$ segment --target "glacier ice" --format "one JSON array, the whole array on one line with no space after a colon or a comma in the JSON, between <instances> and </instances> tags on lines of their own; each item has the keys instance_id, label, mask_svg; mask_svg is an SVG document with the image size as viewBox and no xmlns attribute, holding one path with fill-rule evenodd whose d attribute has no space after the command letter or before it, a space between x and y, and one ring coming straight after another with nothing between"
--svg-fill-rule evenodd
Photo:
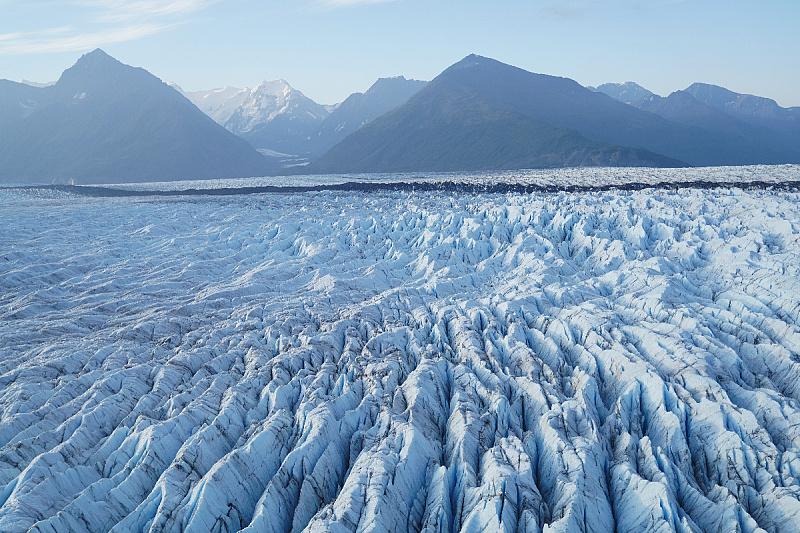
<instances>
[{"instance_id":1,"label":"glacier ice","mask_svg":"<svg viewBox=\"0 0 800 533\"><path fill-rule=\"evenodd\" d=\"M341 191L213 197L86 198L54 191L0 190L0 470L0 531L248 531L314 532L421 531L430 532L799 531L800 521L800 193L789 191L681 188L521 195L386 191L370 194Z\"/></svg>"}]
</instances>

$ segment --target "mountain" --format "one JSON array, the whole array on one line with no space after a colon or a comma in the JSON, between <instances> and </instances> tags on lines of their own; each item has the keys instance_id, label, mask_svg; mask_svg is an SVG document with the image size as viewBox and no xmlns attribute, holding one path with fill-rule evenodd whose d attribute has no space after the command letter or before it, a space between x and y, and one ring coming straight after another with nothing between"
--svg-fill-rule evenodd
<instances>
[{"instance_id":1,"label":"mountain","mask_svg":"<svg viewBox=\"0 0 800 533\"><path fill-rule=\"evenodd\" d=\"M245 139L257 148L265 149L288 154L300 154L308 151L308 140L330 113L326 108L307 97L301 92L293 88L284 80L264 81L249 92L225 123L226 129Z\"/></svg>"},{"instance_id":2,"label":"mountain","mask_svg":"<svg viewBox=\"0 0 800 533\"><path fill-rule=\"evenodd\" d=\"M311 150L310 141L314 131L337 106L321 106L293 88L284 79L269 82L265 81L253 89L245 88L226 87L205 91L185 92L176 84L170 84L216 122L249 142L277 168L308 164L308 155Z\"/></svg>"},{"instance_id":3,"label":"mountain","mask_svg":"<svg viewBox=\"0 0 800 533\"><path fill-rule=\"evenodd\" d=\"M408 80L401 76L389 78L382 78L378 80L364 93L354 93L335 108L311 137L311 153L317 155L322 154L362 126L367 123L401 105L425 86L427 82L416 80Z\"/></svg>"},{"instance_id":4,"label":"mountain","mask_svg":"<svg viewBox=\"0 0 800 533\"><path fill-rule=\"evenodd\" d=\"M584 115L604 106L613 110L592 118L596 130L601 130L618 115L637 114L651 122L668 124L654 115L646 114L599 93L595 93L570 80L535 74L483 57L471 55L444 71L402 106L367 124L341 142L308 167L309 172L360 172L441 171L573 166L681 166L683 162L638 148L628 148L596 137L592 139L578 130L576 121L570 117L577 113L579 122ZM642 130L651 125L644 122Z\"/></svg>"},{"instance_id":5,"label":"mountain","mask_svg":"<svg viewBox=\"0 0 800 533\"><path fill-rule=\"evenodd\" d=\"M74 66L66 70L54 85L40 88L4 81L0 86L0 115L4 118L0 133L0 181L17 183L65 181L88 182L128 182L243 177L266 174L269 169L266 160L245 142L218 125L177 92L143 69L124 65L98 49L81 57Z\"/></svg>"},{"instance_id":6,"label":"mountain","mask_svg":"<svg viewBox=\"0 0 800 533\"><path fill-rule=\"evenodd\" d=\"M591 89L597 92L603 93L615 99L624 103L637 106L645 100L655 95L654 93L633 82L625 82L621 83L607 83Z\"/></svg>"}]
</instances>

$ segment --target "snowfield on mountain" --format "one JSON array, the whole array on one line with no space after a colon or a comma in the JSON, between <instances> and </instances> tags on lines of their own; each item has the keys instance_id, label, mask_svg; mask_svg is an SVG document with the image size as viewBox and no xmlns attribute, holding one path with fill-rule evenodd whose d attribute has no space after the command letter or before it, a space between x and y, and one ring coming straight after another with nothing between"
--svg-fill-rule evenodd
<instances>
[{"instance_id":1,"label":"snowfield on mountain","mask_svg":"<svg viewBox=\"0 0 800 533\"><path fill-rule=\"evenodd\" d=\"M398 191L325 191L224 196L87 197L49 189L0 189L0 532L246 531L251 532L445 532L800 531L800 193L791 188L680 188L517 194ZM634 182L713 174L714 170L615 169ZM800 179L800 167L752 168L751 180Z\"/></svg>"}]
</instances>

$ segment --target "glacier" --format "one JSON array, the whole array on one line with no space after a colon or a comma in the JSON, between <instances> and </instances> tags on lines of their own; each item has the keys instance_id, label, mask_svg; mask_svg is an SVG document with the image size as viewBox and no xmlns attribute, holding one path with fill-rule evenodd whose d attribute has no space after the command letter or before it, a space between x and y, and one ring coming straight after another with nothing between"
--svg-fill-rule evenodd
<instances>
[{"instance_id":1,"label":"glacier","mask_svg":"<svg viewBox=\"0 0 800 533\"><path fill-rule=\"evenodd\" d=\"M800 531L800 192L765 188L681 187L521 194L386 190L368 193L342 190L219 196L91 197L43 188L0 189L0 531L431 532ZM754 169L760 180L800 176L798 166ZM635 182L676 172L627 169Z\"/></svg>"}]
</instances>

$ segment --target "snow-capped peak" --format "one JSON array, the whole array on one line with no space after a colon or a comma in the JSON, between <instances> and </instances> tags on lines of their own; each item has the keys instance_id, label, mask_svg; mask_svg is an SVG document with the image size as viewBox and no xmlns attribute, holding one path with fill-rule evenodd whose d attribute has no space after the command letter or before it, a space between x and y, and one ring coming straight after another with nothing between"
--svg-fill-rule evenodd
<instances>
[{"instance_id":1,"label":"snow-capped peak","mask_svg":"<svg viewBox=\"0 0 800 533\"><path fill-rule=\"evenodd\" d=\"M326 109L308 98L301 92L293 88L283 79L270 81L264 80L249 92L227 122L226 127L235 133L247 133L260 125L271 121L280 115L295 115L309 117L313 120L323 120L329 113Z\"/></svg>"}]
</instances>

